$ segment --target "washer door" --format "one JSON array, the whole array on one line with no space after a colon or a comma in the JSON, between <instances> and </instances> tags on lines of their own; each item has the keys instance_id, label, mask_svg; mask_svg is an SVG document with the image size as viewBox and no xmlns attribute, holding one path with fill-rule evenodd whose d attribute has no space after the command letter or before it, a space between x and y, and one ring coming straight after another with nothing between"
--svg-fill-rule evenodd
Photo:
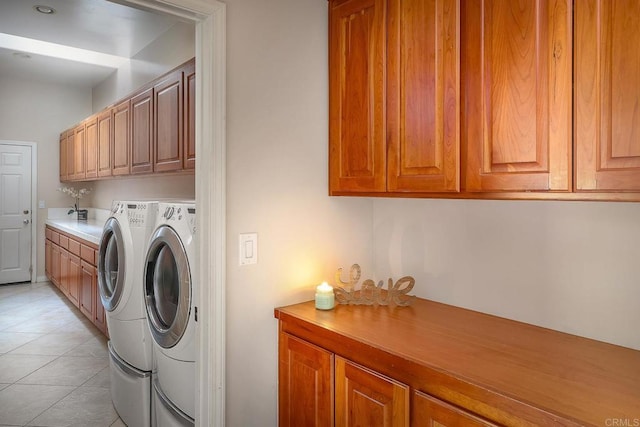
<instances>
[{"instance_id":1,"label":"washer door","mask_svg":"<svg viewBox=\"0 0 640 427\"><path fill-rule=\"evenodd\" d=\"M107 311L113 311L117 306L122 296L126 274L124 241L119 223L115 218L109 218L104 227L99 247L98 272L98 286L102 303L104 307Z\"/></svg>"},{"instance_id":2,"label":"washer door","mask_svg":"<svg viewBox=\"0 0 640 427\"><path fill-rule=\"evenodd\" d=\"M156 229L151 238L145 264L145 303L151 331L155 341L164 348L170 348L177 344L184 333L188 323L191 306L191 279L187 255L180 239L174 230L165 224Z\"/></svg>"}]
</instances>

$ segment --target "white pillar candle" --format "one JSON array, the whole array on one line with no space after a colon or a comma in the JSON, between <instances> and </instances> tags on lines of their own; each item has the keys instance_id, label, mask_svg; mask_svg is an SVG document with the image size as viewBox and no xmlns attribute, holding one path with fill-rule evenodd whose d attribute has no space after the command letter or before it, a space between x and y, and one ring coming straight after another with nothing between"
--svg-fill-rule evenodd
<instances>
[{"instance_id":1,"label":"white pillar candle","mask_svg":"<svg viewBox=\"0 0 640 427\"><path fill-rule=\"evenodd\" d=\"M325 282L322 283L322 284L316 287L315 300L315 305L316 309L326 310L330 310L334 308L335 302L335 298L333 288L332 286Z\"/></svg>"}]
</instances>

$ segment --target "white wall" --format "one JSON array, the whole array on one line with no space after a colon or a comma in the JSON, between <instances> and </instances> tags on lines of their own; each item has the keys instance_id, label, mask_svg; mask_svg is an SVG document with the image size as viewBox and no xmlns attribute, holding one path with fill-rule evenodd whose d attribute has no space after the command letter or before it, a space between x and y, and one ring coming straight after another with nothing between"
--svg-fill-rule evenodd
<instances>
[{"instance_id":1,"label":"white wall","mask_svg":"<svg viewBox=\"0 0 640 427\"><path fill-rule=\"evenodd\" d=\"M365 199L338 199L328 197L327 160L327 2L323 0L229 0L227 4L227 255L227 426L276 426L277 410L277 322L272 314L275 307L312 299L316 284L332 278L337 268L360 262L365 270L371 270L372 244L372 203ZM238 267L238 233L258 232L258 264Z\"/></svg>"},{"instance_id":2,"label":"white wall","mask_svg":"<svg viewBox=\"0 0 640 427\"><path fill-rule=\"evenodd\" d=\"M92 183L95 187L92 199L92 207L106 209L110 208L113 200L141 200L170 199L195 200L195 184L194 175L190 174L184 175L177 175L169 174L167 175L157 175L111 179Z\"/></svg>"},{"instance_id":3,"label":"white wall","mask_svg":"<svg viewBox=\"0 0 640 427\"><path fill-rule=\"evenodd\" d=\"M0 104L0 139L33 142L37 143L38 157L38 175L37 200L44 200L47 207L65 207L73 205L73 198L55 190L61 185L59 181L59 136L61 131L73 125L91 114L91 91L55 84L45 84L40 82L0 77L0 93L2 97ZM44 276L44 223L47 211L34 206L34 211L37 215L37 276Z\"/></svg>"},{"instance_id":4,"label":"white wall","mask_svg":"<svg viewBox=\"0 0 640 427\"><path fill-rule=\"evenodd\" d=\"M398 200L381 199L374 202L374 263L378 280L411 275L416 279L415 294L427 298L633 348L640 349L640 335L636 326L640 324L640 298L640 203L448 200Z\"/></svg>"},{"instance_id":5,"label":"white wall","mask_svg":"<svg viewBox=\"0 0 640 427\"><path fill-rule=\"evenodd\" d=\"M179 22L136 54L129 63L119 69L93 89L93 111L97 112L132 93L138 88L170 70L187 61L195 56L195 28L193 24Z\"/></svg>"}]
</instances>

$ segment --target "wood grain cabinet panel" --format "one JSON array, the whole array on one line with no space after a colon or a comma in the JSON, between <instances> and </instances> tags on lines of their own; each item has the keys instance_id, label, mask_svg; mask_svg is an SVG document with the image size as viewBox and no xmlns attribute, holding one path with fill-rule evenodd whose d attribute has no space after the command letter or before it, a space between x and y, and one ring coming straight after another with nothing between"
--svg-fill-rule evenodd
<instances>
[{"instance_id":1,"label":"wood grain cabinet panel","mask_svg":"<svg viewBox=\"0 0 640 427\"><path fill-rule=\"evenodd\" d=\"M98 133L97 138L97 173L98 177L108 177L112 175L111 147L113 143L113 109L108 109L97 116L97 129Z\"/></svg>"},{"instance_id":2,"label":"wood grain cabinet panel","mask_svg":"<svg viewBox=\"0 0 640 427\"><path fill-rule=\"evenodd\" d=\"M68 298L76 307L80 307L81 289L81 262L80 258L76 255L69 253L68 282Z\"/></svg>"},{"instance_id":3,"label":"wood grain cabinet panel","mask_svg":"<svg viewBox=\"0 0 640 427\"><path fill-rule=\"evenodd\" d=\"M385 108L386 2L382 0L348 0L331 2L329 16L329 93L330 112L329 131L329 171L331 192L384 192L386 188L386 135Z\"/></svg>"},{"instance_id":4,"label":"wood grain cabinet panel","mask_svg":"<svg viewBox=\"0 0 640 427\"><path fill-rule=\"evenodd\" d=\"M388 4L387 95L388 157L387 190L393 192L403 191L418 192L455 192L460 190L459 93L459 0L389 0Z\"/></svg>"},{"instance_id":5,"label":"wood grain cabinet panel","mask_svg":"<svg viewBox=\"0 0 640 427\"><path fill-rule=\"evenodd\" d=\"M81 288L80 297L80 309L83 314L90 319L94 319L95 315L95 308L94 310L96 288L94 285L93 274L96 268L86 262L81 260L81 269L80 290Z\"/></svg>"},{"instance_id":6,"label":"wood grain cabinet panel","mask_svg":"<svg viewBox=\"0 0 640 427\"><path fill-rule=\"evenodd\" d=\"M70 274L69 270L70 266L69 261L69 255L70 255L68 251L59 247L58 249L59 253L58 260L59 264L58 269L59 274L58 277L59 288L68 298L69 294L69 286Z\"/></svg>"},{"instance_id":7,"label":"wood grain cabinet panel","mask_svg":"<svg viewBox=\"0 0 640 427\"><path fill-rule=\"evenodd\" d=\"M332 353L282 332L279 336L279 427L288 427L307 426L326 427L333 426L333 363L334 357Z\"/></svg>"},{"instance_id":8,"label":"wood grain cabinet panel","mask_svg":"<svg viewBox=\"0 0 640 427\"><path fill-rule=\"evenodd\" d=\"M195 169L196 149L195 133L196 103L196 84L195 61L191 61L184 69L184 137L183 142L184 146L183 150L184 156L183 168L186 170Z\"/></svg>"},{"instance_id":9,"label":"wood grain cabinet panel","mask_svg":"<svg viewBox=\"0 0 640 427\"><path fill-rule=\"evenodd\" d=\"M131 155L131 109L129 99L113 107L113 143L111 148L112 152L111 156L112 162L112 175L116 176L123 175L127 175L130 173Z\"/></svg>"},{"instance_id":10,"label":"wood grain cabinet panel","mask_svg":"<svg viewBox=\"0 0 640 427\"><path fill-rule=\"evenodd\" d=\"M60 177L60 181L63 182L67 181L68 177L67 162L67 131L65 131L60 134L59 145L59 163L60 171L59 175Z\"/></svg>"},{"instance_id":11,"label":"wood grain cabinet panel","mask_svg":"<svg viewBox=\"0 0 640 427\"><path fill-rule=\"evenodd\" d=\"M359 426L378 427L408 427L410 418L409 409L409 387L405 385L355 364L335 355L335 409L336 427L354 427Z\"/></svg>"},{"instance_id":12,"label":"wood grain cabinet panel","mask_svg":"<svg viewBox=\"0 0 640 427\"><path fill-rule=\"evenodd\" d=\"M67 159L67 173L66 180L71 181L75 179L74 175L75 173L75 148L76 144L75 129L71 129L67 131L66 157Z\"/></svg>"},{"instance_id":13,"label":"wood grain cabinet panel","mask_svg":"<svg viewBox=\"0 0 640 427\"><path fill-rule=\"evenodd\" d=\"M157 172L172 171L182 169L183 165L183 125L184 121L183 110L183 72L179 69L156 84L153 89L154 127L154 159L153 170Z\"/></svg>"},{"instance_id":14,"label":"wood grain cabinet panel","mask_svg":"<svg viewBox=\"0 0 640 427\"><path fill-rule=\"evenodd\" d=\"M52 282L56 287L61 288L60 277L61 274L60 269L60 259L61 251L60 247L52 242L51 249L51 274L50 278Z\"/></svg>"},{"instance_id":15,"label":"wood grain cabinet panel","mask_svg":"<svg viewBox=\"0 0 640 427\"><path fill-rule=\"evenodd\" d=\"M85 170L84 179L92 179L97 178L98 174L98 125L97 116L88 120L85 125Z\"/></svg>"},{"instance_id":16,"label":"wood grain cabinet panel","mask_svg":"<svg viewBox=\"0 0 640 427\"><path fill-rule=\"evenodd\" d=\"M153 134L154 124L153 89L150 88L131 98L131 164L130 173L135 174L148 173L153 172L153 159L154 153Z\"/></svg>"},{"instance_id":17,"label":"wood grain cabinet panel","mask_svg":"<svg viewBox=\"0 0 640 427\"><path fill-rule=\"evenodd\" d=\"M575 2L575 64L574 68L575 94L575 163L576 191L600 190L640 191L640 68L640 62L636 47L640 45L640 2L633 0L580 0Z\"/></svg>"},{"instance_id":18,"label":"wood grain cabinet panel","mask_svg":"<svg viewBox=\"0 0 640 427\"><path fill-rule=\"evenodd\" d=\"M75 132L73 150L73 171L72 178L74 181L83 180L85 177L85 145L86 141L85 136L86 135L85 124L83 123L75 128Z\"/></svg>"},{"instance_id":19,"label":"wood grain cabinet panel","mask_svg":"<svg viewBox=\"0 0 640 427\"><path fill-rule=\"evenodd\" d=\"M417 391L413 393L411 407L412 405L412 418L411 427L497 427L497 425L482 419L468 412L450 404L421 392Z\"/></svg>"},{"instance_id":20,"label":"wood grain cabinet panel","mask_svg":"<svg viewBox=\"0 0 640 427\"><path fill-rule=\"evenodd\" d=\"M464 118L462 123L466 162L466 191L537 191L541 190L570 191L571 187L572 42L572 0L530 0L518 1L464 0L462 10L462 86Z\"/></svg>"}]
</instances>

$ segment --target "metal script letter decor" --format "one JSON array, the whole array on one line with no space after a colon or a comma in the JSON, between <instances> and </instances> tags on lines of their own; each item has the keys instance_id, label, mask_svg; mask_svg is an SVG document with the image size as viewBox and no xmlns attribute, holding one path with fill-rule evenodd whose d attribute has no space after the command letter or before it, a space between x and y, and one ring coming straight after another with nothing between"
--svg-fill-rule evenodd
<instances>
[{"instance_id":1,"label":"metal script letter decor","mask_svg":"<svg viewBox=\"0 0 640 427\"><path fill-rule=\"evenodd\" d=\"M342 285L334 288L336 300L339 304L362 305L387 305L394 304L398 306L409 306L416 297L412 295L407 295L415 285L415 279L410 276L405 276L397 280L395 285L390 277L388 280L388 290L383 290L383 280L380 280L376 286L374 280L368 279L363 282L358 292L355 288L361 278L361 268L357 263L351 266L348 283L342 280L342 268L339 268L336 273L336 285Z\"/></svg>"}]
</instances>

